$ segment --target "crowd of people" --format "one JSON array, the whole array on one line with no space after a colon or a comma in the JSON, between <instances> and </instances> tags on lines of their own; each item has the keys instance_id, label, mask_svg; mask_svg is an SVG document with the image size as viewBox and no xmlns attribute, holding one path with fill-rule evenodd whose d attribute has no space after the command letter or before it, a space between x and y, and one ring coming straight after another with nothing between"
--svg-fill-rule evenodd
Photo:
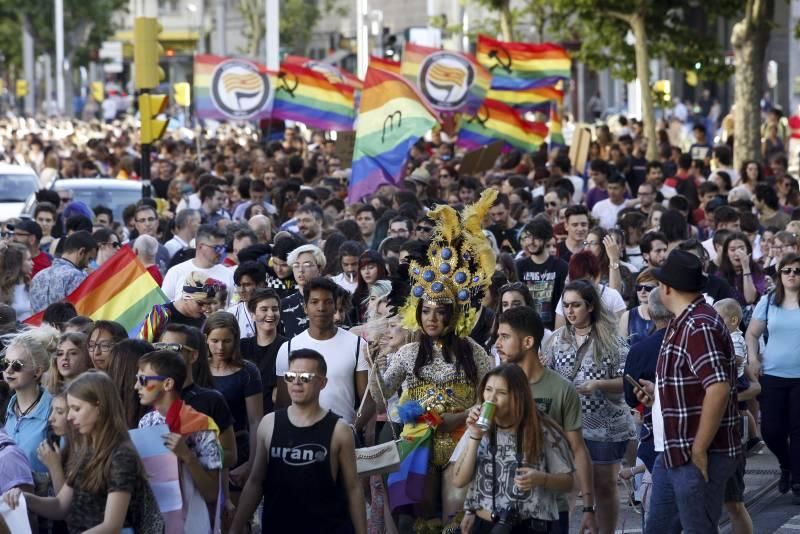
<instances>
[{"instance_id":1,"label":"crowd of people","mask_svg":"<svg viewBox=\"0 0 800 534\"><path fill-rule=\"evenodd\" d=\"M152 156L151 193L116 216L108 206L90 206L48 186L51 180L101 176L137 179L136 131L127 123L13 133L4 159L33 166L42 180L32 217L3 220L0 247L0 386L0 494L11 509L25 500L34 532L163 532L167 522L128 430L166 424L162 444L178 458L183 532L474 532L614 533L619 524L621 492L644 514L645 532L714 533L724 506L737 534L754 531L744 501L745 459L768 446L781 464L780 491L800 502L800 419L793 398L800 385L800 367L794 366L794 328L800 313L800 191L782 150L734 169L731 142L713 145L701 123L679 144L661 129L659 158L648 162L640 123L625 121L620 130L599 129L583 168L576 168L565 147L544 147L537 153L506 152L489 171L468 175L461 168L463 153L437 131L413 146L401 186L385 185L359 203L347 202L350 169L325 134L287 127L281 140L264 142L254 130L223 127L200 143L167 137ZM81 316L65 298L124 246L129 246L166 295L132 331L113 321ZM376 466L371 447L397 442L398 462ZM42 327L22 323L42 311Z\"/></svg>"}]
</instances>

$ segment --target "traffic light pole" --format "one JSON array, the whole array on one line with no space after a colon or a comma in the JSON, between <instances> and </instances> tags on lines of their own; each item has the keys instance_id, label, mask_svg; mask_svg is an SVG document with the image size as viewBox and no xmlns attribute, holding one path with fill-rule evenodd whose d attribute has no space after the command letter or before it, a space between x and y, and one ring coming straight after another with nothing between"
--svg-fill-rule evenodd
<instances>
[{"instance_id":1,"label":"traffic light pole","mask_svg":"<svg viewBox=\"0 0 800 534\"><path fill-rule=\"evenodd\" d=\"M143 185L142 189L143 197L150 197L150 160L151 144L149 141L141 144L141 158L140 179ZM143 124L145 120L149 120L149 117L145 118L143 111L140 106L139 112L140 114L140 122ZM149 94L151 90L147 89L142 89L141 94Z\"/></svg>"}]
</instances>

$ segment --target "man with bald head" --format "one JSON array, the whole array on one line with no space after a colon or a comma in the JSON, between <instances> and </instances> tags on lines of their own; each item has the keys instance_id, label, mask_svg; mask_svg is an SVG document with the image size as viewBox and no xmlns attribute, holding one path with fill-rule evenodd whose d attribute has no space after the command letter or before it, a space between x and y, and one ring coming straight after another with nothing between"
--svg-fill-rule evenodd
<instances>
[{"instance_id":1,"label":"man with bald head","mask_svg":"<svg viewBox=\"0 0 800 534\"><path fill-rule=\"evenodd\" d=\"M252 217L248 220L248 225L252 231L256 234L258 243L266 244L271 242L272 225L271 220L267 216L259 214Z\"/></svg>"}]
</instances>

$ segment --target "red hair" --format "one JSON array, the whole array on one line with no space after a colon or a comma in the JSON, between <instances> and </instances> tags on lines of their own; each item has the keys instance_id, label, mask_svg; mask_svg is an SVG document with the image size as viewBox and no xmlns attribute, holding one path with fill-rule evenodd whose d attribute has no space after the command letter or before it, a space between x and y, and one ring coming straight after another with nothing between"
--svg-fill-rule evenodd
<instances>
[{"instance_id":1,"label":"red hair","mask_svg":"<svg viewBox=\"0 0 800 534\"><path fill-rule=\"evenodd\" d=\"M588 250L582 250L572 255L569 262L568 269L569 280L589 279L593 282L600 273L599 259L593 253Z\"/></svg>"}]
</instances>

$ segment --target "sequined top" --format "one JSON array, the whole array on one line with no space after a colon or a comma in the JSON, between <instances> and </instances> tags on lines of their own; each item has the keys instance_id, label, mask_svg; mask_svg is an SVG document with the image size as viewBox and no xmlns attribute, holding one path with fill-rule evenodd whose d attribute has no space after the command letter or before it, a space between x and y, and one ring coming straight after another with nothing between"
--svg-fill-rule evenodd
<instances>
[{"instance_id":1,"label":"sequined top","mask_svg":"<svg viewBox=\"0 0 800 534\"><path fill-rule=\"evenodd\" d=\"M382 378L384 396L389 397L396 392L401 384L406 398L417 400L426 407L430 407L441 413L451 413L464 411L475 403L477 386L493 365L491 359L479 345L470 338L466 338L472 350L472 357L477 367L477 383L470 384L463 370L457 370L455 361L450 364L446 361L440 348L434 344L433 360L419 370L419 378L414 373L414 366L419 349L419 342L408 344L400 348L392 358L388 367ZM371 380L370 389L374 398L380 398L377 383Z\"/></svg>"}]
</instances>

